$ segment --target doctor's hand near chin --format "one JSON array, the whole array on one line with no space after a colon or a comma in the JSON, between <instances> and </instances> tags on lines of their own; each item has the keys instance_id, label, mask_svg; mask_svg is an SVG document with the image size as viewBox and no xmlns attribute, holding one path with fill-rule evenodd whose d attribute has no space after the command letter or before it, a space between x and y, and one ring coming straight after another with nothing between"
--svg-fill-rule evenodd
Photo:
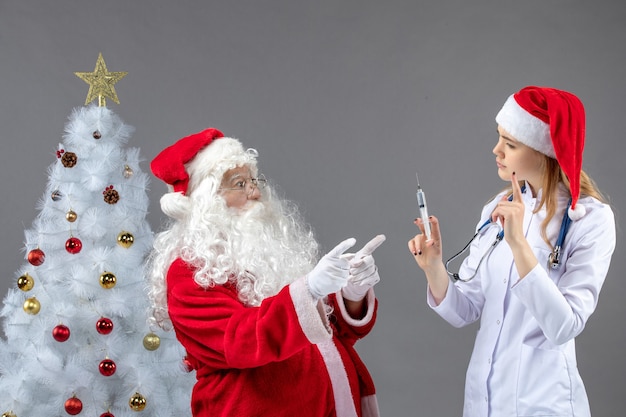
<instances>
[{"instance_id":1,"label":"doctor's hand near chin","mask_svg":"<svg viewBox=\"0 0 626 417\"><path fill-rule=\"evenodd\" d=\"M539 263L529 243L524 234L523 227L525 208L522 195L522 191L518 181L518 177L514 171L511 175L511 187L512 197L503 196L496 206L491 215L491 220L494 222L498 221L502 224L504 232L504 238L511 249L514 259L514 263L521 280Z\"/></svg>"}]
</instances>

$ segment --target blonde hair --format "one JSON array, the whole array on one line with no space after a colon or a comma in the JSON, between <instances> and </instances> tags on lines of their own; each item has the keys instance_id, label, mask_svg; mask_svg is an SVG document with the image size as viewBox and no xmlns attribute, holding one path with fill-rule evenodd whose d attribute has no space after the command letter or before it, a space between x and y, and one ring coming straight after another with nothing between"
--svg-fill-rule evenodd
<instances>
[{"instance_id":1,"label":"blonde hair","mask_svg":"<svg viewBox=\"0 0 626 417\"><path fill-rule=\"evenodd\" d=\"M544 241L551 247L553 247L547 236L547 226L556 213L558 207L557 190L561 182L571 194L570 182L565 173L560 166L557 160L542 153L543 159L541 165L543 172L543 181L542 186L543 192L540 201L532 213L537 213L545 204L546 210L546 216L541 225L541 235ZM589 196L593 197L601 202L606 203L606 199L600 191L595 182L584 170L581 170L580 177L580 197ZM513 189L509 188L506 195L511 195ZM524 181L520 181L521 187Z\"/></svg>"}]
</instances>

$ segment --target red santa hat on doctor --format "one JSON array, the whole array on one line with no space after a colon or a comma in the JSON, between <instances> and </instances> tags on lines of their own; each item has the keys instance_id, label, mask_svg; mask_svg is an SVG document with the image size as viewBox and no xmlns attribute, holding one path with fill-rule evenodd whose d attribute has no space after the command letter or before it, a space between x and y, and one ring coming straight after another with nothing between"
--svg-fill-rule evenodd
<instances>
[{"instance_id":1,"label":"red santa hat on doctor","mask_svg":"<svg viewBox=\"0 0 626 417\"><path fill-rule=\"evenodd\" d=\"M565 91L545 87L527 86L508 98L496 117L496 122L517 140L534 149L552 158L556 159L569 181L572 201L568 216L574 221L585 215L585 208L577 203L580 195L580 179L585 138L585 112L582 102L574 95Z\"/></svg>"},{"instance_id":2,"label":"red santa hat on doctor","mask_svg":"<svg viewBox=\"0 0 626 417\"><path fill-rule=\"evenodd\" d=\"M187 197L204 181L211 181L214 192L220 184L223 174L228 170L239 166L250 165L252 169L256 171L256 158L259 154L253 149L245 150L238 139L224 137L222 132L214 128L209 128L200 132L184 137L162 151L152 160L150 167L155 176L164 181L169 187L171 191Z\"/></svg>"}]
</instances>

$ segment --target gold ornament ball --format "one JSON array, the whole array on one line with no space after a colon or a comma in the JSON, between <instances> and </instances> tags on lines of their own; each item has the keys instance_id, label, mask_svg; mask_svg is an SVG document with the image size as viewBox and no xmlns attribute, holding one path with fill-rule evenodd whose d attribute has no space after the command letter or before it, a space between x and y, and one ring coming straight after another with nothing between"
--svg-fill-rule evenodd
<instances>
[{"instance_id":1,"label":"gold ornament ball","mask_svg":"<svg viewBox=\"0 0 626 417\"><path fill-rule=\"evenodd\" d=\"M25 274L19 277L17 281L17 285L19 289L25 292L30 291L34 286L34 279L27 273L25 273Z\"/></svg>"},{"instance_id":2,"label":"gold ornament ball","mask_svg":"<svg viewBox=\"0 0 626 417\"><path fill-rule=\"evenodd\" d=\"M116 277L113 273L109 272L104 272L100 277L100 284L103 288L108 289L115 287L116 283Z\"/></svg>"},{"instance_id":3,"label":"gold ornament ball","mask_svg":"<svg viewBox=\"0 0 626 417\"><path fill-rule=\"evenodd\" d=\"M117 239L118 244L123 247L125 248L129 248L134 242L134 235L129 232L122 231L118 236Z\"/></svg>"},{"instance_id":4,"label":"gold ornament ball","mask_svg":"<svg viewBox=\"0 0 626 417\"><path fill-rule=\"evenodd\" d=\"M39 313L41 307L40 303L35 297L31 297L24 301L23 308L26 313L33 315L35 315Z\"/></svg>"},{"instance_id":5,"label":"gold ornament ball","mask_svg":"<svg viewBox=\"0 0 626 417\"><path fill-rule=\"evenodd\" d=\"M72 210L69 210L66 214L65 216L67 221L72 223L76 221L77 219L77 213Z\"/></svg>"},{"instance_id":6,"label":"gold ornament ball","mask_svg":"<svg viewBox=\"0 0 626 417\"><path fill-rule=\"evenodd\" d=\"M146 408L147 402L146 398L142 395L137 392L130 398L129 403L130 408L134 411L142 411Z\"/></svg>"},{"instance_id":7,"label":"gold ornament ball","mask_svg":"<svg viewBox=\"0 0 626 417\"><path fill-rule=\"evenodd\" d=\"M1 417L17 417L12 411L8 411L8 412L3 413Z\"/></svg>"},{"instance_id":8,"label":"gold ornament ball","mask_svg":"<svg viewBox=\"0 0 626 417\"><path fill-rule=\"evenodd\" d=\"M159 336L153 333L149 333L144 337L143 341L143 345L145 349L149 351L153 351L159 348L160 346L160 340Z\"/></svg>"}]
</instances>

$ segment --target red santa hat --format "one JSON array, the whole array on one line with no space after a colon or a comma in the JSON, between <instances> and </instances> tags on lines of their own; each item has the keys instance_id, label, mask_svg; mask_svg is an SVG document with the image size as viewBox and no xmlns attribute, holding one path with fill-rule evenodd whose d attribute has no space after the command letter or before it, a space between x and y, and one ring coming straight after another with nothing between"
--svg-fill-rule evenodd
<instances>
[{"instance_id":1,"label":"red santa hat","mask_svg":"<svg viewBox=\"0 0 626 417\"><path fill-rule=\"evenodd\" d=\"M162 151L152 160L150 167L155 176L162 180L172 188L174 192L188 195L193 189L194 177L197 184L212 174L218 182L228 169L249 164L255 167L257 152L251 149L245 150L237 139L224 137L221 131L214 128L209 128L200 132L184 137Z\"/></svg>"},{"instance_id":2,"label":"red santa hat","mask_svg":"<svg viewBox=\"0 0 626 417\"><path fill-rule=\"evenodd\" d=\"M576 96L568 92L546 87L527 86L508 98L496 117L496 122L517 140L534 149L552 158L556 159L569 180L572 200L569 215L572 220L576 220L584 216L585 210L583 206L577 204L580 192L580 179L585 138L585 113L583 104Z\"/></svg>"}]
</instances>

